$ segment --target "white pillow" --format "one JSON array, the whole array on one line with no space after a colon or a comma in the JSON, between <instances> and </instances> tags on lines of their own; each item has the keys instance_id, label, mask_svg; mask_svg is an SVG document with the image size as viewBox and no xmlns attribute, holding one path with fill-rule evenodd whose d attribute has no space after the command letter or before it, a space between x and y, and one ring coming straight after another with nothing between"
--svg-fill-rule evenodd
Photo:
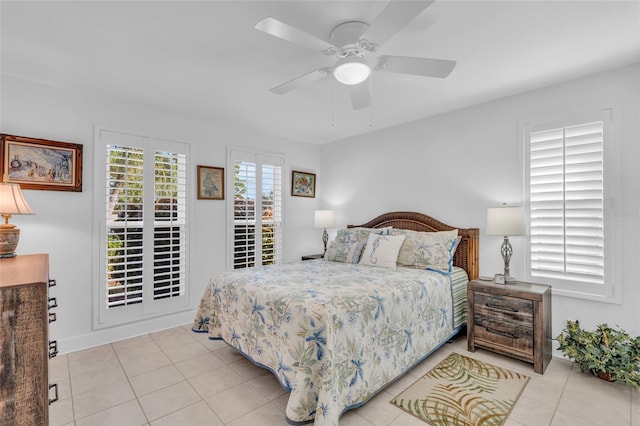
<instances>
[{"instance_id":1,"label":"white pillow","mask_svg":"<svg viewBox=\"0 0 640 426\"><path fill-rule=\"evenodd\" d=\"M407 236L404 235L393 236L391 235L386 235L370 234L365 248L359 263L365 265L390 268L396 268L396 264L401 245Z\"/></svg>"}]
</instances>

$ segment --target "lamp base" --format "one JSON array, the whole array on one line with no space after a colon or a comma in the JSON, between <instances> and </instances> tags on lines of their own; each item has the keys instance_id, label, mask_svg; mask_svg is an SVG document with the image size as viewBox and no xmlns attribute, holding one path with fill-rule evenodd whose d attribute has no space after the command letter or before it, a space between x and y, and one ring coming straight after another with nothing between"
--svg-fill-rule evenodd
<instances>
[{"instance_id":1,"label":"lamp base","mask_svg":"<svg viewBox=\"0 0 640 426\"><path fill-rule=\"evenodd\" d=\"M10 258L16 256L16 248L18 244L20 231L18 228L8 228L0 227L0 258Z\"/></svg>"}]
</instances>

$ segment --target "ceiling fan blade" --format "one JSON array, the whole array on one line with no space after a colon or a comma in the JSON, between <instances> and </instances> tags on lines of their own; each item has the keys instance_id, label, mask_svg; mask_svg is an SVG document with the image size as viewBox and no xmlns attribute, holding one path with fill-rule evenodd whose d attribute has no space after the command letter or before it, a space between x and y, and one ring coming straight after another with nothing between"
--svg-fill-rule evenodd
<instances>
[{"instance_id":1,"label":"ceiling fan blade","mask_svg":"<svg viewBox=\"0 0 640 426\"><path fill-rule=\"evenodd\" d=\"M254 28L268 34L285 40L312 50L323 51L329 49L336 50L335 46L308 33L293 27L274 18L270 17L266 17L257 23Z\"/></svg>"},{"instance_id":2,"label":"ceiling fan blade","mask_svg":"<svg viewBox=\"0 0 640 426\"><path fill-rule=\"evenodd\" d=\"M457 61L426 58L419 58L396 56L381 55L378 59L376 64L375 69L379 71L400 73L439 78L445 78L453 71Z\"/></svg>"},{"instance_id":3,"label":"ceiling fan blade","mask_svg":"<svg viewBox=\"0 0 640 426\"><path fill-rule=\"evenodd\" d=\"M329 68L322 68L313 71L309 73L304 74L289 81L280 85L270 89L270 91L276 94L284 94L296 89L314 82L323 78L331 74Z\"/></svg>"},{"instance_id":4,"label":"ceiling fan blade","mask_svg":"<svg viewBox=\"0 0 640 426\"><path fill-rule=\"evenodd\" d=\"M358 110L372 106L371 105L370 80L371 76L361 83L356 85L352 85L348 86L350 94L353 110Z\"/></svg>"},{"instance_id":5,"label":"ceiling fan blade","mask_svg":"<svg viewBox=\"0 0 640 426\"><path fill-rule=\"evenodd\" d=\"M365 32L362 37L371 43L376 44L378 48L388 41L388 40L413 19L434 2L434 0L425 0L423 1L391 1L374 20Z\"/></svg>"}]
</instances>

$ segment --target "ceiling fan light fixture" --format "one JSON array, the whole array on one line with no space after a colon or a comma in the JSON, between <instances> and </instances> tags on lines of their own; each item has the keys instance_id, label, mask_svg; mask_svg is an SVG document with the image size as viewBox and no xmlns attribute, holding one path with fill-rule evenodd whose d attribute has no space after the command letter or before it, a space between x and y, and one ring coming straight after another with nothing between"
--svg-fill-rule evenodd
<instances>
[{"instance_id":1,"label":"ceiling fan light fixture","mask_svg":"<svg viewBox=\"0 0 640 426\"><path fill-rule=\"evenodd\" d=\"M340 60L334 68L333 75L338 82L347 85L356 85L366 80L371 73L371 69L364 59L351 56Z\"/></svg>"}]
</instances>

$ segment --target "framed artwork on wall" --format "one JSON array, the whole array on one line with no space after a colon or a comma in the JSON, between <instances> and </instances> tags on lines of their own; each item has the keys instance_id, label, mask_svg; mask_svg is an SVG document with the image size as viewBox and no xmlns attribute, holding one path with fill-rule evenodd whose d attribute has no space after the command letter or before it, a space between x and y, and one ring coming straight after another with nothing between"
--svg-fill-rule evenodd
<instances>
[{"instance_id":1,"label":"framed artwork on wall","mask_svg":"<svg viewBox=\"0 0 640 426\"><path fill-rule=\"evenodd\" d=\"M7 182L19 184L22 189L65 191L82 192L82 168L83 146L78 144L17 136L4 134L0 134L0 163L2 167L2 176Z\"/></svg>"},{"instance_id":2,"label":"framed artwork on wall","mask_svg":"<svg viewBox=\"0 0 640 426\"><path fill-rule=\"evenodd\" d=\"M303 172L299 171L292 171L292 184L291 195L294 196L306 197L315 198L316 186L316 175L312 173Z\"/></svg>"},{"instance_id":3,"label":"framed artwork on wall","mask_svg":"<svg viewBox=\"0 0 640 426\"><path fill-rule=\"evenodd\" d=\"M224 187L224 169L225 168L199 165L197 167L197 199L206 200L225 200Z\"/></svg>"}]
</instances>

